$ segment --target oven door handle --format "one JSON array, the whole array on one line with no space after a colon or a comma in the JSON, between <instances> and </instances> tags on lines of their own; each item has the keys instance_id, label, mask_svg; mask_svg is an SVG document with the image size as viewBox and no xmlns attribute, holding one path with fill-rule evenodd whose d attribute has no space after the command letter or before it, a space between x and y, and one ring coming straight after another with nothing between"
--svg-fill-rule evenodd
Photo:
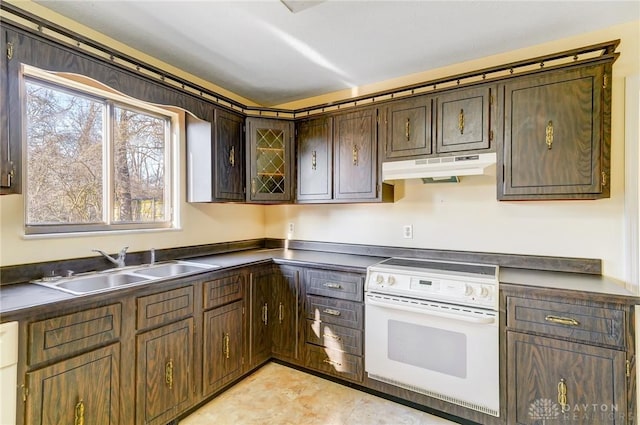
<instances>
[{"instance_id":1,"label":"oven door handle","mask_svg":"<svg viewBox=\"0 0 640 425\"><path fill-rule=\"evenodd\" d=\"M440 312L436 311L388 303L374 301L369 298L367 298L365 302L366 305L371 305L386 308L422 314L425 315L429 315L437 317L448 318L475 324L491 324L495 322L495 317L487 317L477 318L460 315L453 313Z\"/></svg>"}]
</instances>

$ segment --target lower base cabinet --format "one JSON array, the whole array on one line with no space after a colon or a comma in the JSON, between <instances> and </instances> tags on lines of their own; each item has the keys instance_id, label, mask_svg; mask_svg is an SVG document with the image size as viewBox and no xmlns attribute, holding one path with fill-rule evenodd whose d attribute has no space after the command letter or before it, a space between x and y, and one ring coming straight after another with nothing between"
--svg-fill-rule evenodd
<instances>
[{"instance_id":1,"label":"lower base cabinet","mask_svg":"<svg viewBox=\"0 0 640 425\"><path fill-rule=\"evenodd\" d=\"M589 423L622 425L629 423L627 416L626 389L625 352L617 350L508 331L509 370L511 374L509 380L509 396L514 398L509 410L507 424L541 424L551 420L555 423Z\"/></svg>"},{"instance_id":2,"label":"lower base cabinet","mask_svg":"<svg viewBox=\"0 0 640 425\"><path fill-rule=\"evenodd\" d=\"M119 386L120 344L116 343L54 364L50 366L27 373L27 384L30 391L26 403L26 414L25 423L33 425L78 424L96 424L115 425L119 423Z\"/></svg>"},{"instance_id":3,"label":"lower base cabinet","mask_svg":"<svg viewBox=\"0 0 640 425\"><path fill-rule=\"evenodd\" d=\"M166 424L192 405L193 377L192 367L194 363L193 342L194 328L193 317L137 335L136 414L136 424Z\"/></svg>"},{"instance_id":4,"label":"lower base cabinet","mask_svg":"<svg viewBox=\"0 0 640 425\"><path fill-rule=\"evenodd\" d=\"M243 335L243 301L238 301L233 303L204 313L203 370L203 394L206 398L227 383L242 375Z\"/></svg>"}]
</instances>

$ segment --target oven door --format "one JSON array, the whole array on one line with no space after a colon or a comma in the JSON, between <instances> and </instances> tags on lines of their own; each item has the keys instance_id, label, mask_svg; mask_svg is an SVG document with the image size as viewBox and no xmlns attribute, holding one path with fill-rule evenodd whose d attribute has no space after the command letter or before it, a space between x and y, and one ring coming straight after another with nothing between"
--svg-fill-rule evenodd
<instances>
[{"instance_id":1,"label":"oven door","mask_svg":"<svg viewBox=\"0 0 640 425\"><path fill-rule=\"evenodd\" d=\"M369 378L385 382L495 416L499 416L499 365L498 316L496 312L425 301L367 293L365 300L365 368Z\"/></svg>"}]
</instances>

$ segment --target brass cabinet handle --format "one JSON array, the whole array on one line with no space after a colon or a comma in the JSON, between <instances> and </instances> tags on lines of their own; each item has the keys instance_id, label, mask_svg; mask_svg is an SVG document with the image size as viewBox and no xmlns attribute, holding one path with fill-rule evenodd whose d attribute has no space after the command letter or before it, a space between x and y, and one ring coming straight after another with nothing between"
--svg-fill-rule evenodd
<instances>
[{"instance_id":1,"label":"brass cabinet handle","mask_svg":"<svg viewBox=\"0 0 640 425\"><path fill-rule=\"evenodd\" d=\"M547 125L546 128L546 134L545 141L547 146L549 150L553 148L552 147L554 136L553 122L550 120Z\"/></svg>"},{"instance_id":2,"label":"brass cabinet handle","mask_svg":"<svg viewBox=\"0 0 640 425\"><path fill-rule=\"evenodd\" d=\"M82 399L81 398L75 406L75 414L74 425L84 425L84 416L85 408L84 403Z\"/></svg>"},{"instance_id":3,"label":"brass cabinet handle","mask_svg":"<svg viewBox=\"0 0 640 425\"><path fill-rule=\"evenodd\" d=\"M166 363L165 368L165 382L168 386L171 390L173 386L173 371L174 367L172 358Z\"/></svg>"},{"instance_id":4,"label":"brass cabinet handle","mask_svg":"<svg viewBox=\"0 0 640 425\"><path fill-rule=\"evenodd\" d=\"M334 361L331 360L327 358L328 359L324 359L323 362L329 364L338 366L342 366L342 363Z\"/></svg>"},{"instance_id":5,"label":"brass cabinet handle","mask_svg":"<svg viewBox=\"0 0 640 425\"><path fill-rule=\"evenodd\" d=\"M571 326L577 326L581 323L575 319L571 318L556 316L550 315L545 316L545 321L557 324L559 324Z\"/></svg>"},{"instance_id":6,"label":"brass cabinet handle","mask_svg":"<svg viewBox=\"0 0 640 425\"><path fill-rule=\"evenodd\" d=\"M461 109L459 115L459 119L458 123L461 136L464 132L464 111L465 110Z\"/></svg>"},{"instance_id":7,"label":"brass cabinet handle","mask_svg":"<svg viewBox=\"0 0 640 425\"><path fill-rule=\"evenodd\" d=\"M410 120L408 117L405 126L405 134L407 141L410 141Z\"/></svg>"},{"instance_id":8,"label":"brass cabinet handle","mask_svg":"<svg viewBox=\"0 0 640 425\"><path fill-rule=\"evenodd\" d=\"M235 166L235 147L233 146L231 146L229 153L229 164L232 168L233 167Z\"/></svg>"},{"instance_id":9,"label":"brass cabinet handle","mask_svg":"<svg viewBox=\"0 0 640 425\"><path fill-rule=\"evenodd\" d=\"M225 333L223 340L223 351L226 359L229 359L230 357L230 338L229 333Z\"/></svg>"},{"instance_id":10,"label":"brass cabinet handle","mask_svg":"<svg viewBox=\"0 0 640 425\"><path fill-rule=\"evenodd\" d=\"M333 339L337 341L342 341L342 338L338 336L334 335L330 335L330 334L323 333L323 337L329 338Z\"/></svg>"},{"instance_id":11,"label":"brass cabinet handle","mask_svg":"<svg viewBox=\"0 0 640 425\"><path fill-rule=\"evenodd\" d=\"M354 144L352 151L352 162L354 166L357 166L358 164L358 147L355 145Z\"/></svg>"},{"instance_id":12,"label":"brass cabinet handle","mask_svg":"<svg viewBox=\"0 0 640 425\"><path fill-rule=\"evenodd\" d=\"M559 382L557 386L557 400L561 407L561 410L565 410L567 406L567 388L566 381L563 377Z\"/></svg>"},{"instance_id":13,"label":"brass cabinet handle","mask_svg":"<svg viewBox=\"0 0 640 425\"><path fill-rule=\"evenodd\" d=\"M279 323L282 323L283 319L283 304L281 303L279 303L279 309L278 313Z\"/></svg>"},{"instance_id":14,"label":"brass cabinet handle","mask_svg":"<svg viewBox=\"0 0 640 425\"><path fill-rule=\"evenodd\" d=\"M325 287L333 289L340 289L343 287L339 284L329 282L324 284Z\"/></svg>"},{"instance_id":15,"label":"brass cabinet handle","mask_svg":"<svg viewBox=\"0 0 640 425\"><path fill-rule=\"evenodd\" d=\"M340 316L341 314L342 313L338 310L332 309L328 309L328 308L323 310L324 313L335 316Z\"/></svg>"},{"instance_id":16,"label":"brass cabinet handle","mask_svg":"<svg viewBox=\"0 0 640 425\"><path fill-rule=\"evenodd\" d=\"M267 303L265 303L262 308L262 320L265 326L266 325L268 324L268 307Z\"/></svg>"},{"instance_id":17,"label":"brass cabinet handle","mask_svg":"<svg viewBox=\"0 0 640 425\"><path fill-rule=\"evenodd\" d=\"M7 59L10 60L13 58L14 50L14 43L12 42L7 42L7 52L6 50Z\"/></svg>"},{"instance_id":18,"label":"brass cabinet handle","mask_svg":"<svg viewBox=\"0 0 640 425\"><path fill-rule=\"evenodd\" d=\"M251 191L254 196L256 193L256 179L254 178L252 178L251 187Z\"/></svg>"},{"instance_id":19,"label":"brass cabinet handle","mask_svg":"<svg viewBox=\"0 0 640 425\"><path fill-rule=\"evenodd\" d=\"M315 149L312 153L311 165L312 169L312 170L316 170L317 166L317 159L316 152Z\"/></svg>"}]
</instances>

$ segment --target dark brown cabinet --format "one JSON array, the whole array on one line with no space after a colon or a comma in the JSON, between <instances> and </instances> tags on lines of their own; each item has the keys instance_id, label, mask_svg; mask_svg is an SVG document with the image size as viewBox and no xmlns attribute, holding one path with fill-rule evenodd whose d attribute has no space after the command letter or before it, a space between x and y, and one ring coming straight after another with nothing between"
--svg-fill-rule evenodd
<instances>
[{"instance_id":1,"label":"dark brown cabinet","mask_svg":"<svg viewBox=\"0 0 640 425\"><path fill-rule=\"evenodd\" d=\"M334 141L335 149L334 172L334 198L340 200L376 200L378 196L377 122L376 109L367 109L339 115L334 118Z\"/></svg>"},{"instance_id":2,"label":"dark brown cabinet","mask_svg":"<svg viewBox=\"0 0 640 425\"><path fill-rule=\"evenodd\" d=\"M271 319L272 354L277 358L285 360L295 361L298 357L299 304L298 306L299 292L299 271L295 268L284 266L280 266L274 276L274 283L272 291L271 308Z\"/></svg>"},{"instance_id":3,"label":"dark brown cabinet","mask_svg":"<svg viewBox=\"0 0 640 425\"><path fill-rule=\"evenodd\" d=\"M215 145L214 171L215 179L215 199L223 201L245 201L245 161L244 122L244 117L215 108L214 117Z\"/></svg>"},{"instance_id":4,"label":"dark brown cabinet","mask_svg":"<svg viewBox=\"0 0 640 425\"><path fill-rule=\"evenodd\" d=\"M239 377L243 372L243 367L245 328L246 324L244 320L244 292L246 277L244 272L229 273L204 282L203 287L203 309L208 310L203 313L203 370L202 374L203 384L203 397L209 396L226 384Z\"/></svg>"},{"instance_id":5,"label":"dark brown cabinet","mask_svg":"<svg viewBox=\"0 0 640 425\"><path fill-rule=\"evenodd\" d=\"M494 86L483 86L483 87L460 89L440 94L435 98L435 149L438 154L491 149L494 131L495 103L493 100L496 90Z\"/></svg>"},{"instance_id":6,"label":"dark brown cabinet","mask_svg":"<svg viewBox=\"0 0 640 425\"><path fill-rule=\"evenodd\" d=\"M271 298L272 283L274 279L274 275L273 271L270 267L264 269L256 270L250 274L250 309L249 325L250 329L249 350L249 368L255 367L267 361L271 356L272 343L269 323L270 317L269 311Z\"/></svg>"},{"instance_id":7,"label":"dark brown cabinet","mask_svg":"<svg viewBox=\"0 0 640 425\"><path fill-rule=\"evenodd\" d=\"M204 313L203 341L203 394L206 398L227 383L242 375L243 339L244 335L243 328L243 304L241 300L227 305L223 306Z\"/></svg>"},{"instance_id":8,"label":"dark brown cabinet","mask_svg":"<svg viewBox=\"0 0 640 425\"><path fill-rule=\"evenodd\" d=\"M192 404L193 386L193 339L194 331L193 318L189 318L137 335L136 398L136 424L164 424L172 420Z\"/></svg>"},{"instance_id":9,"label":"dark brown cabinet","mask_svg":"<svg viewBox=\"0 0 640 425\"><path fill-rule=\"evenodd\" d=\"M504 104L504 146L498 158L498 167L503 169L503 175L498 184L498 198L502 200L553 199L592 199L609 197L610 113L610 65L597 65L550 72L532 77L515 79L500 86Z\"/></svg>"},{"instance_id":10,"label":"dark brown cabinet","mask_svg":"<svg viewBox=\"0 0 640 425\"><path fill-rule=\"evenodd\" d=\"M333 199L333 120L330 116L301 122L297 124L296 133L297 159L297 185L296 198L297 202L314 201L324 201Z\"/></svg>"},{"instance_id":11,"label":"dark brown cabinet","mask_svg":"<svg viewBox=\"0 0 640 425\"><path fill-rule=\"evenodd\" d=\"M120 344L116 343L54 364L28 373L26 377L29 395L26 399L25 424L53 425L58 424L105 424L114 425L119 423L119 406Z\"/></svg>"},{"instance_id":12,"label":"dark brown cabinet","mask_svg":"<svg viewBox=\"0 0 640 425\"><path fill-rule=\"evenodd\" d=\"M247 180L248 193L247 200L255 202L286 202L292 200L293 175L292 170L292 156L294 124L290 121L249 117L246 122L247 143L249 147L247 155L247 165L248 169Z\"/></svg>"},{"instance_id":13,"label":"dark brown cabinet","mask_svg":"<svg viewBox=\"0 0 640 425\"><path fill-rule=\"evenodd\" d=\"M539 424L547 420L568 423L627 424L626 393L625 352L616 350L508 331L509 361L511 375L509 385L513 390L508 393L513 399L513 408L509 409L508 423L519 424Z\"/></svg>"},{"instance_id":14,"label":"dark brown cabinet","mask_svg":"<svg viewBox=\"0 0 640 425\"><path fill-rule=\"evenodd\" d=\"M389 105L384 112L384 120L386 127L386 143L384 155L385 160L404 159L429 155L432 153L432 98L428 96L421 96L414 99L396 102Z\"/></svg>"}]
</instances>

